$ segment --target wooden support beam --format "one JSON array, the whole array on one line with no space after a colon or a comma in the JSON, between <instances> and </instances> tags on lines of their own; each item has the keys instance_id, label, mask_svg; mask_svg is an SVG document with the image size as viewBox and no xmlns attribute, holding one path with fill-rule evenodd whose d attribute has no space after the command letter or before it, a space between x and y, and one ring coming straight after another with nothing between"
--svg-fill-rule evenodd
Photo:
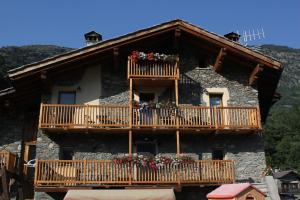
<instances>
[{"instance_id":1,"label":"wooden support beam","mask_svg":"<svg viewBox=\"0 0 300 200\"><path fill-rule=\"evenodd\" d=\"M222 68L222 63L224 58L226 54L226 48L221 48L215 61L214 65L214 69L216 72L220 72Z\"/></svg>"},{"instance_id":2,"label":"wooden support beam","mask_svg":"<svg viewBox=\"0 0 300 200\"><path fill-rule=\"evenodd\" d=\"M180 134L179 130L176 130L176 155L179 156L181 152L180 149Z\"/></svg>"},{"instance_id":3,"label":"wooden support beam","mask_svg":"<svg viewBox=\"0 0 300 200\"><path fill-rule=\"evenodd\" d=\"M176 79L175 82L175 102L177 107L179 104L179 96L178 92L179 94L178 89L178 79Z\"/></svg>"},{"instance_id":4,"label":"wooden support beam","mask_svg":"<svg viewBox=\"0 0 300 200\"><path fill-rule=\"evenodd\" d=\"M129 148L129 156L132 156L132 130L129 130L129 144L128 142Z\"/></svg>"},{"instance_id":5,"label":"wooden support beam","mask_svg":"<svg viewBox=\"0 0 300 200\"><path fill-rule=\"evenodd\" d=\"M133 99L132 101L133 95L133 82L131 78L129 80L129 127L131 130L132 126L132 118L133 116L132 114L133 110L132 112L133 106Z\"/></svg>"},{"instance_id":6,"label":"wooden support beam","mask_svg":"<svg viewBox=\"0 0 300 200\"><path fill-rule=\"evenodd\" d=\"M179 53L180 45L181 30L179 29L175 29L174 39L174 43L173 45L174 49L174 53Z\"/></svg>"},{"instance_id":7,"label":"wooden support beam","mask_svg":"<svg viewBox=\"0 0 300 200\"><path fill-rule=\"evenodd\" d=\"M114 48L113 51L113 56L114 70L117 70L119 67L119 48Z\"/></svg>"},{"instance_id":8,"label":"wooden support beam","mask_svg":"<svg viewBox=\"0 0 300 200\"><path fill-rule=\"evenodd\" d=\"M249 85L253 85L256 84L259 74L263 71L262 65L261 64L257 64L256 66L251 73L249 79Z\"/></svg>"}]
</instances>

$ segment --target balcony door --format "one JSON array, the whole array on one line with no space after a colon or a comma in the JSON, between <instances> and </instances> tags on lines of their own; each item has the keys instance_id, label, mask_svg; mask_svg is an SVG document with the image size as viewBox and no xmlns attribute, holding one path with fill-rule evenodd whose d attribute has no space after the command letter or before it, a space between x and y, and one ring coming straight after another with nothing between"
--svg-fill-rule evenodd
<instances>
[{"instance_id":1,"label":"balcony door","mask_svg":"<svg viewBox=\"0 0 300 200\"><path fill-rule=\"evenodd\" d=\"M140 106L140 112L139 119L140 125L151 125L155 122L152 120L156 117L154 117L156 114L156 110L152 109L151 108L154 103L155 99L155 93L141 93L139 94Z\"/></svg>"},{"instance_id":2,"label":"balcony door","mask_svg":"<svg viewBox=\"0 0 300 200\"><path fill-rule=\"evenodd\" d=\"M70 91L60 91L59 93L58 100L58 104L62 104L61 109L61 111L57 117L57 118L62 125L67 125L69 126L73 124L73 118L75 111L75 107L69 105L72 105L76 103L76 92Z\"/></svg>"},{"instance_id":3,"label":"balcony door","mask_svg":"<svg viewBox=\"0 0 300 200\"><path fill-rule=\"evenodd\" d=\"M209 94L209 101L211 109L211 113L212 123L213 124L217 123L218 126L223 124L223 111L222 109L218 109L219 107L223 107L223 94ZM218 108L215 110L216 106Z\"/></svg>"}]
</instances>

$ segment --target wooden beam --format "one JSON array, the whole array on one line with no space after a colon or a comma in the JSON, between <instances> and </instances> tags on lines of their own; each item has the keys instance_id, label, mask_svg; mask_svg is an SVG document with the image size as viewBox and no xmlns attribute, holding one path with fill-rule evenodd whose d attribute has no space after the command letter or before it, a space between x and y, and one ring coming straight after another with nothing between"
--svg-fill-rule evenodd
<instances>
[{"instance_id":1,"label":"wooden beam","mask_svg":"<svg viewBox=\"0 0 300 200\"><path fill-rule=\"evenodd\" d=\"M222 64L224 57L226 54L226 48L221 48L219 52L215 62L214 65L214 69L216 72L220 72L222 68Z\"/></svg>"},{"instance_id":2,"label":"wooden beam","mask_svg":"<svg viewBox=\"0 0 300 200\"><path fill-rule=\"evenodd\" d=\"M174 39L174 43L173 45L174 49L174 53L177 53L175 54L179 53L180 45L181 30L179 29L175 29Z\"/></svg>"},{"instance_id":3,"label":"wooden beam","mask_svg":"<svg viewBox=\"0 0 300 200\"><path fill-rule=\"evenodd\" d=\"M177 107L179 104L179 98L178 85L178 79L176 79L175 82L175 101Z\"/></svg>"},{"instance_id":4,"label":"wooden beam","mask_svg":"<svg viewBox=\"0 0 300 200\"><path fill-rule=\"evenodd\" d=\"M129 146L129 155L131 158L132 154L132 130L129 130L129 144L128 142Z\"/></svg>"},{"instance_id":5,"label":"wooden beam","mask_svg":"<svg viewBox=\"0 0 300 200\"><path fill-rule=\"evenodd\" d=\"M133 101L132 102L133 94L133 83L132 79L129 79L129 83L130 81L129 86L130 84L129 89L129 128L132 128L132 117Z\"/></svg>"},{"instance_id":6,"label":"wooden beam","mask_svg":"<svg viewBox=\"0 0 300 200\"><path fill-rule=\"evenodd\" d=\"M249 85L253 85L256 84L259 74L263 71L262 65L261 64L257 64L256 66L251 73L249 79Z\"/></svg>"},{"instance_id":7,"label":"wooden beam","mask_svg":"<svg viewBox=\"0 0 300 200\"><path fill-rule=\"evenodd\" d=\"M180 149L180 134L179 130L176 130L176 155L179 156L181 152Z\"/></svg>"}]
</instances>

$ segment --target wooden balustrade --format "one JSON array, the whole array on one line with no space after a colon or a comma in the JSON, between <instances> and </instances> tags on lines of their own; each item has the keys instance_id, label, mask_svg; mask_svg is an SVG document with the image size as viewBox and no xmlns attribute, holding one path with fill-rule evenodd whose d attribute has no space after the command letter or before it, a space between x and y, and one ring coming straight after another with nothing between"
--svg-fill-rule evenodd
<instances>
[{"instance_id":1,"label":"wooden balustrade","mask_svg":"<svg viewBox=\"0 0 300 200\"><path fill-rule=\"evenodd\" d=\"M129 56L128 59L128 78L158 78L175 79L179 79L179 72L178 61L174 62L175 63L169 62L148 61L146 61L134 62Z\"/></svg>"},{"instance_id":2,"label":"wooden balustrade","mask_svg":"<svg viewBox=\"0 0 300 200\"><path fill-rule=\"evenodd\" d=\"M109 185L138 185L161 184L215 184L230 183L234 182L234 165L233 161L227 160L202 160L187 164L177 164L179 165L170 164L162 166L157 169L146 167L141 167L131 163L117 164L112 161L90 160L38 160L36 164L35 186L43 187L44 186L60 186L65 187L72 186L86 186Z\"/></svg>"},{"instance_id":3,"label":"wooden balustrade","mask_svg":"<svg viewBox=\"0 0 300 200\"><path fill-rule=\"evenodd\" d=\"M177 108L132 108L132 112L129 113L129 106L117 105L63 105L41 104L40 122L39 124L40 128L59 128L78 129L83 128L87 129L116 128L169 128L192 129L210 129L214 130L219 129L261 129L259 109L256 107L213 107L191 106L183 106L181 105ZM130 121L131 114L132 113L132 117ZM132 126L129 125L131 121Z\"/></svg>"},{"instance_id":4,"label":"wooden balustrade","mask_svg":"<svg viewBox=\"0 0 300 200\"><path fill-rule=\"evenodd\" d=\"M65 105L45 104L41 104L40 122L39 124L40 128L55 128L59 127L70 128L94 128L113 127L129 127L129 106L115 105Z\"/></svg>"},{"instance_id":5,"label":"wooden balustrade","mask_svg":"<svg viewBox=\"0 0 300 200\"><path fill-rule=\"evenodd\" d=\"M9 171L14 172L16 169L17 159L17 155L13 153L6 151L0 151L0 168L4 167Z\"/></svg>"}]
</instances>

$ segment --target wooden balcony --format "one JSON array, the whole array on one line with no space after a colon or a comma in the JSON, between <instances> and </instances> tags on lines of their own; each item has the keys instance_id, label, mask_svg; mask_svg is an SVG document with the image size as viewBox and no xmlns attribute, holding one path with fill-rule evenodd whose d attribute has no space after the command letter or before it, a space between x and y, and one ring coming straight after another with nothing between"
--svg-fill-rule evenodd
<instances>
[{"instance_id":1,"label":"wooden balcony","mask_svg":"<svg viewBox=\"0 0 300 200\"><path fill-rule=\"evenodd\" d=\"M13 172L15 172L17 165L16 167L17 163L17 155L13 153L6 151L0 151L0 168L5 167L8 171Z\"/></svg>"},{"instance_id":2,"label":"wooden balcony","mask_svg":"<svg viewBox=\"0 0 300 200\"><path fill-rule=\"evenodd\" d=\"M120 186L153 185L216 185L226 183L233 183L235 179L234 174L234 162L229 160L202 160L187 164L169 164L162 166L157 169L153 169L149 167L145 167L137 166L131 162L123 164L117 164L112 161L92 160L38 160L36 164L35 179L35 186L40 188L45 187L83 187L87 186L94 187Z\"/></svg>"},{"instance_id":3,"label":"wooden balcony","mask_svg":"<svg viewBox=\"0 0 300 200\"><path fill-rule=\"evenodd\" d=\"M179 79L179 68L178 64L179 62L177 61L173 63L167 62L158 62L148 61L134 62L129 56L128 58L128 78L139 79L172 79L170 80Z\"/></svg>"},{"instance_id":4,"label":"wooden balcony","mask_svg":"<svg viewBox=\"0 0 300 200\"><path fill-rule=\"evenodd\" d=\"M130 111L130 107L122 105L65 105L41 104L39 124L39 128L47 130L83 130L81 129L90 130L119 130L134 129L138 130L149 129L159 129L164 130L173 129L205 131L230 131L234 130L243 131L256 131L261 129L259 109L256 107L212 107L190 106L180 106L177 108L150 108L148 109L134 108Z\"/></svg>"}]
</instances>

